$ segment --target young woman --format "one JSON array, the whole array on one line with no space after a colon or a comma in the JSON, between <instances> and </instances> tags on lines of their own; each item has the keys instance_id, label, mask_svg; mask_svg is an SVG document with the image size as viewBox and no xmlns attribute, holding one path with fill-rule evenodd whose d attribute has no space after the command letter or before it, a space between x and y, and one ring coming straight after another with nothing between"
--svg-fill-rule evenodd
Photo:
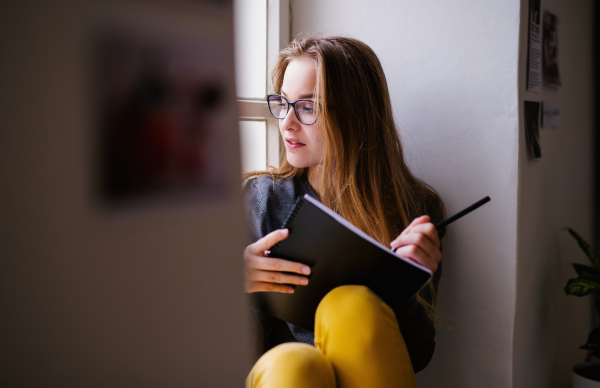
<instances>
[{"instance_id":1,"label":"young woman","mask_svg":"<svg viewBox=\"0 0 600 388\"><path fill-rule=\"evenodd\" d=\"M260 353L266 352L255 365L247 380L248 386L367 387L416 386L414 374L428 365L435 346L433 320L437 287L441 273L441 240L433 224L443 218L443 204L434 191L412 175L406 164L394 119L386 80L380 63L373 51L363 42L345 37L309 38L293 42L281 52L271 74L274 94L267 97L273 115L280 120L280 131L286 152L280 168L248 174L244 188L247 213L253 242L244 252L247 292L294 292L288 284L307 285L310 268L302 264L266 256L265 251L288 236L288 230L279 230L298 197L308 193L383 244L391 246L399 255L421 264L434 272L434 280L418 297L395 312L366 287L346 286L335 289L324 298L316 312L314 333L258 311Z\"/></svg>"}]
</instances>

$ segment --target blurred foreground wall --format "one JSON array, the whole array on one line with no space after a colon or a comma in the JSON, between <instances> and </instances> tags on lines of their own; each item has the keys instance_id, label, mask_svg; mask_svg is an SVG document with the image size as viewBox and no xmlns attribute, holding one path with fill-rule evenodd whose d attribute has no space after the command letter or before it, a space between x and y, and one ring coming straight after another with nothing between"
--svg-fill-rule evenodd
<instances>
[{"instance_id":1,"label":"blurred foreground wall","mask_svg":"<svg viewBox=\"0 0 600 388\"><path fill-rule=\"evenodd\" d=\"M239 154L234 102L232 13L229 1L100 4L78 1L5 1L0 9L0 386L241 386L250 365L240 255L246 241L240 194Z\"/></svg>"}]
</instances>

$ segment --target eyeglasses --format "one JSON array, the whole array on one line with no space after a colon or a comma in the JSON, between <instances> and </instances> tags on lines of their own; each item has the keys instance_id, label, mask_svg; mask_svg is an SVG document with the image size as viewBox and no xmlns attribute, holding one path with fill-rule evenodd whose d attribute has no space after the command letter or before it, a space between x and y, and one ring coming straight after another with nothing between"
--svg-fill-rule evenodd
<instances>
[{"instance_id":1,"label":"eyeglasses","mask_svg":"<svg viewBox=\"0 0 600 388\"><path fill-rule=\"evenodd\" d=\"M297 118L302 124L311 125L315 123L317 119L317 115L315 109L315 105L314 101L304 99L300 99L294 102L290 102L283 96L275 94L267 94L267 100L270 111L273 116L278 119L284 119L287 115L291 106L293 108Z\"/></svg>"}]
</instances>

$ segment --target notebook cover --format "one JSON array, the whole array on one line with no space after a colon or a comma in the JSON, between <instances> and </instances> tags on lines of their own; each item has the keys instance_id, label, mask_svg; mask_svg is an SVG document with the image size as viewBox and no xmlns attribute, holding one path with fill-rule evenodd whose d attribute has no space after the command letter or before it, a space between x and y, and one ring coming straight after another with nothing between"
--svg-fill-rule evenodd
<instances>
[{"instance_id":1,"label":"notebook cover","mask_svg":"<svg viewBox=\"0 0 600 388\"><path fill-rule=\"evenodd\" d=\"M418 293L431 280L432 274L428 269L406 259L400 257L364 233L315 199L307 195L300 197L283 227L290 230L289 237L272 247L270 257L279 258L303 263L311 267L308 286L296 286L293 295L274 292L258 292L252 294L252 304L257 308L273 316L306 329L313 331L315 313L320 300L331 290L342 285L364 285L368 287L380 297L393 309L399 309Z\"/></svg>"}]
</instances>

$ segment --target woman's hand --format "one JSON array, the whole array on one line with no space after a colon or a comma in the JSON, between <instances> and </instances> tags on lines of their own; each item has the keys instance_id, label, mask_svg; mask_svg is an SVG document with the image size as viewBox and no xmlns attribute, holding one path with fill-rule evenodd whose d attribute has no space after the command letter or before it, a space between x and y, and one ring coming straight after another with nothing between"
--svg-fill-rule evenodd
<instances>
[{"instance_id":1,"label":"woman's hand","mask_svg":"<svg viewBox=\"0 0 600 388\"><path fill-rule=\"evenodd\" d=\"M304 285L308 284L308 279L303 276L290 275L289 273L296 273L306 275L310 274L310 267L303 264L276 258L266 257L265 251L269 250L272 246L288 237L289 233L288 229L279 229L268 234L254 243L246 247L244 251L245 277L245 290L249 293L263 291L269 291L285 293L293 293L294 289L286 284Z\"/></svg>"},{"instance_id":2,"label":"woman's hand","mask_svg":"<svg viewBox=\"0 0 600 388\"><path fill-rule=\"evenodd\" d=\"M413 220L409 225L396 239L391 242L391 249L395 251L398 255L418 263L435 273L442 258L440 250L440 242L437 231L431 222L429 216L422 216Z\"/></svg>"}]
</instances>

